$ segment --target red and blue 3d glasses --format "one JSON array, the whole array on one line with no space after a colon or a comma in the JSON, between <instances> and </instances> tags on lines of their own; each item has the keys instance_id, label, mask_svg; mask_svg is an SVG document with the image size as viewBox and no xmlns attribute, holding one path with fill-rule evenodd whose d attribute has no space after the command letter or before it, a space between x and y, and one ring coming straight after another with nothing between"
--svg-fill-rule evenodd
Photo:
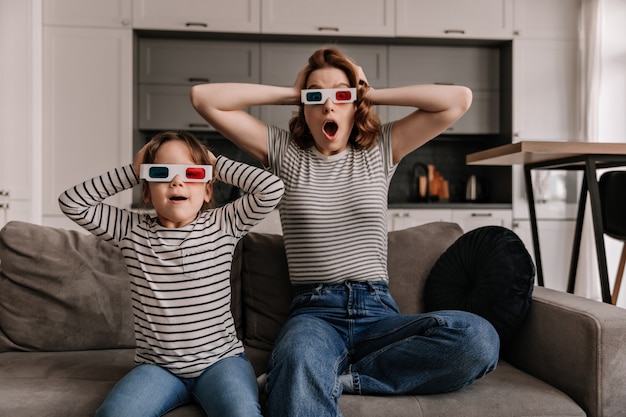
<instances>
[{"instance_id":1,"label":"red and blue 3d glasses","mask_svg":"<svg viewBox=\"0 0 626 417\"><path fill-rule=\"evenodd\" d=\"M301 90L301 102L305 104L323 104L326 100L330 98L332 102L338 104L355 102L357 98L356 88L336 88L334 89L305 89Z\"/></svg>"},{"instance_id":2,"label":"red and blue 3d glasses","mask_svg":"<svg viewBox=\"0 0 626 417\"><path fill-rule=\"evenodd\" d=\"M184 182L209 182L212 177L212 165L195 165L173 164L141 164L140 169L140 178L150 182L170 182L178 174Z\"/></svg>"}]
</instances>

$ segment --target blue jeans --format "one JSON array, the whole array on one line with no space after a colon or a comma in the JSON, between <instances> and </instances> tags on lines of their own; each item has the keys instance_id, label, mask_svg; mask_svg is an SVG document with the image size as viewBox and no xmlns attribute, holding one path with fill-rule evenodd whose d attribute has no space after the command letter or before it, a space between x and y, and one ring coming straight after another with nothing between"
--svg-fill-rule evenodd
<instances>
[{"instance_id":1,"label":"blue jeans","mask_svg":"<svg viewBox=\"0 0 626 417\"><path fill-rule=\"evenodd\" d=\"M267 380L267 415L271 417L339 417L338 401L342 392L373 395L426 394L442 393L458 390L495 369L499 356L499 336L491 324L480 316L463 311L443 311L412 315L401 315L389 292L387 283L377 282L295 286L290 315L277 340L270 359Z\"/></svg>"},{"instance_id":2,"label":"blue jeans","mask_svg":"<svg viewBox=\"0 0 626 417\"><path fill-rule=\"evenodd\" d=\"M161 416L179 406L194 401L200 405L209 417L220 417L229 416L236 417L261 416L260 407L258 400L258 386L252 366L244 355L224 358L209 367L198 378L180 378L160 366L148 364L138 365L117 383L96 413L96 417L116 417Z\"/></svg>"}]
</instances>

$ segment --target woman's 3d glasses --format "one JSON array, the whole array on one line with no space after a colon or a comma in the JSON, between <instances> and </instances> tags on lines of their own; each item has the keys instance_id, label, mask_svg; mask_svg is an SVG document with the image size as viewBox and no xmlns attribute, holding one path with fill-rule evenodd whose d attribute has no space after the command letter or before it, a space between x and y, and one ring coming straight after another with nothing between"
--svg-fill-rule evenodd
<instances>
[{"instance_id":1,"label":"woman's 3d glasses","mask_svg":"<svg viewBox=\"0 0 626 417\"><path fill-rule=\"evenodd\" d=\"M140 169L140 178L150 182L170 182L178 174L184 182L209 182L212 177L212 165L195 165L173 164L141 164Z\"/></svg>"},{"instance_id":2,"label":"woman's 3d glasses","mask_svg":"<svg viewBox=\"0 0 626 417\"><path fill-rule=\"evenodd\" d=\"M301 102L304 104L323 104L326 100L330 98L332 102L338 104L355 102L357 98L356 88L337 88L335 89L305 89L301 90Z\"/></svg>"}]
</instances>

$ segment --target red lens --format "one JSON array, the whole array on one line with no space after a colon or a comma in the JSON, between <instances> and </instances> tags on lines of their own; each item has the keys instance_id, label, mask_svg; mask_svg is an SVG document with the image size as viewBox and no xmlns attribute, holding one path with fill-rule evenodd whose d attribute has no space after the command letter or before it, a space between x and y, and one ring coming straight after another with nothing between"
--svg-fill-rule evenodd
<instances>
[{"instance_id":1,"label":"red lens","mask_svg":"<svg viewBox=\"0 0 626 417\"><path fill-rule=\"evenodd\" d=\"M205 178L206 174L205 169L203 168L187 168L186 171L186 177L187 179L191 179L200 180Z\"/></svg>"},{"instance_id":2,"label":"red lens","mask_svg":"<svg viewBox=\"0 0 626 417\"><path fill-rule=\"evenodd\" d=\"M344 91L337 91L335 95L336 100L344 101L351 100L352 97L351 92L352 91L346 90Z\"/></svg>"}]
</instances>

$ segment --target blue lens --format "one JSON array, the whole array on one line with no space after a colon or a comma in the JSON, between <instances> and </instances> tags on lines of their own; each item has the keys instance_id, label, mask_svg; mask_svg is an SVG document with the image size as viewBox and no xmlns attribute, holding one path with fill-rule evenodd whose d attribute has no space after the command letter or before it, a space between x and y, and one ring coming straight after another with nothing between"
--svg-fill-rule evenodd
<instances>
[{"instance_id":1,"label":"blue lens","mask_svg":"<svg viewBox=\"0 0 626 417\"><path fill-rule=\"evenodd\" d=\"M169 174L169 169L166 167L150 167L149 172L150 179L151 178L167 178Z\"/></svg>"},{"instance_id":2,"label":"blue lens","mask_svg":"<svg viewBox=\"0 0 626 417\"><path fill-rule=\"evenodd\" d=\"M322 97L322 96L321 92L308 92L306 95L306 97L307 101L311 101L315 102L317 101L321 101Z\"/></svg>"}]
</instances>

